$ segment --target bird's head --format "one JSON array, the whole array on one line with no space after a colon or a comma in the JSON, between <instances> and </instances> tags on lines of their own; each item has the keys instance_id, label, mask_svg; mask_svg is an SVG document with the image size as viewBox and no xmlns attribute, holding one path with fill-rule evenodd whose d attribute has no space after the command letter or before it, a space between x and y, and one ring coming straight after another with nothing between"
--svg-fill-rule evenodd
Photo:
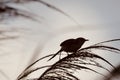
<instances>
[{"instance_id":1,"label":"bird's head","mask_svg":"<svg viewBox=\"0 0 120 80\"><path fill-rule=\"evenodd\" d=\"M89 41L89 40L82 37L80 37L76 39L78 42L82 42Z\"/></svg>"}]
</instances>

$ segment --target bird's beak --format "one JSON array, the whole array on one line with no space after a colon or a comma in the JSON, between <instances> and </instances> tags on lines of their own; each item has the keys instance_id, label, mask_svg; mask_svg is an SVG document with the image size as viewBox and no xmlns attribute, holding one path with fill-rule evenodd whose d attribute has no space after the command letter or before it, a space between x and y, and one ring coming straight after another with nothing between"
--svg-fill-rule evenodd
<instances>
[{"instance_id":1,"label":"bird's beak","mask_svg":"<svg viewBox=\"0 0 120 80\"><path fill-rule=\"evenodd\" d=\"M86 41L89 41L87 38Z\"/></svg>"}]
</instances>

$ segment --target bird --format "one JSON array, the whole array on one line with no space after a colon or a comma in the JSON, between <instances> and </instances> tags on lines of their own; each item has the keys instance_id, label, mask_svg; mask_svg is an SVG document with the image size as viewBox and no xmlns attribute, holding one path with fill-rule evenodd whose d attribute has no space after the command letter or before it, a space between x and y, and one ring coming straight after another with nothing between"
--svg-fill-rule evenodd
<instances>
[{"instance_id":1,"label":"bird","mask_svg":"<svg viewBox=\"0 0 120 80\"><path fill-rule=\"evenodd\" d=\"M75 39L71 38L73 39L68 39L64 41L60 44L61 48L58 52L53 55L48 61L49 61L55 57L55 56L63 51L68 53L69 52L73 52L73 53L77 51L79 49L80 49L83 44L87 41L89 40L82 37L80 37Z\"/></svg>"}]
</instances>

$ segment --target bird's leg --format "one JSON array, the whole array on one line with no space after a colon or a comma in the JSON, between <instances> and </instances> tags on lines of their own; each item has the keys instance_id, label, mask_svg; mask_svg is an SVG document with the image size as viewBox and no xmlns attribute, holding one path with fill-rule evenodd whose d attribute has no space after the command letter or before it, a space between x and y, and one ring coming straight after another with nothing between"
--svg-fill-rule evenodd
<instances>
[{"instance_id":1,"label":"bird's leg","mask_svg":"<svg viewBox=\"0 0 120 80\"><path fill-rule=\"evenodd\" d=\"M67 54L68 57L70 55L68 51Z\"/></svg>"},{"instance_id":2,"label":"bird's leg","mask_svg":"<svg viewBox=\"0 0 120 80\"><path fill-rule=\"evenodd\" d=\"M59 59L60 61L61 57L61 52L58 54L60 54Z\"/></svg>"}]
</instances>

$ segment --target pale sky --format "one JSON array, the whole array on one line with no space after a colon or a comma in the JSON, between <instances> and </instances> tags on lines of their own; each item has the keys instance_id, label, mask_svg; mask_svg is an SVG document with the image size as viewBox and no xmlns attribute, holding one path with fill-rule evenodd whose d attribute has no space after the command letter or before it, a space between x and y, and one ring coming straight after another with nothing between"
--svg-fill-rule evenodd
<instances>
[{"instance_id":1,"label":"pale sky","mask_svg":"<svg viewBox=\"0 0 120 80\"><path fill-rule=\"evenodd\" d=\"M56 52L60 49L59 44L63 41L70 38L84 37L90 40L89 41L88 43L87 41L83 47L88 46L92 44L106 40L117 38L120 38L120 31L119 33L120 27L120 8L119 10L120 4L119 6L120 2L119 0L45 0L45 1L50 3L62 10L71 16L76 20L79 25L64 15L47 7L42 4L38 3L33 3L21 5L12 5L29 11L35 14L37 14L36 18L40 21L39 22L35 22L21 18L9 19L8 22L10 24L0 24L1 29L2 28L9 29L14 28L14 29L18 28L19 30L18 31L13 33L14 34L20 35L20 38L15 40L4 41L0 42L0 44L2 44L0 48L2 52L0 54L1 55L0 62L0 71L1 71L8 75L9 79L10 80L15 80L16 78L28 64L30 64L31 59L35 52L37 46L41 47L40 48L40 53L38 54L36 59L46 55L51 54ZM107 54L99 54L105 57L109 60L114 64L118 64L120 61L119 56L120 58L120 55L116 54L111 55ZM4 74L0 74L0 78L3 78L0 80L8 80L3 75ZM91 80L97 79L95 78L91 78Z\"/></svg>"}]
</instances>

